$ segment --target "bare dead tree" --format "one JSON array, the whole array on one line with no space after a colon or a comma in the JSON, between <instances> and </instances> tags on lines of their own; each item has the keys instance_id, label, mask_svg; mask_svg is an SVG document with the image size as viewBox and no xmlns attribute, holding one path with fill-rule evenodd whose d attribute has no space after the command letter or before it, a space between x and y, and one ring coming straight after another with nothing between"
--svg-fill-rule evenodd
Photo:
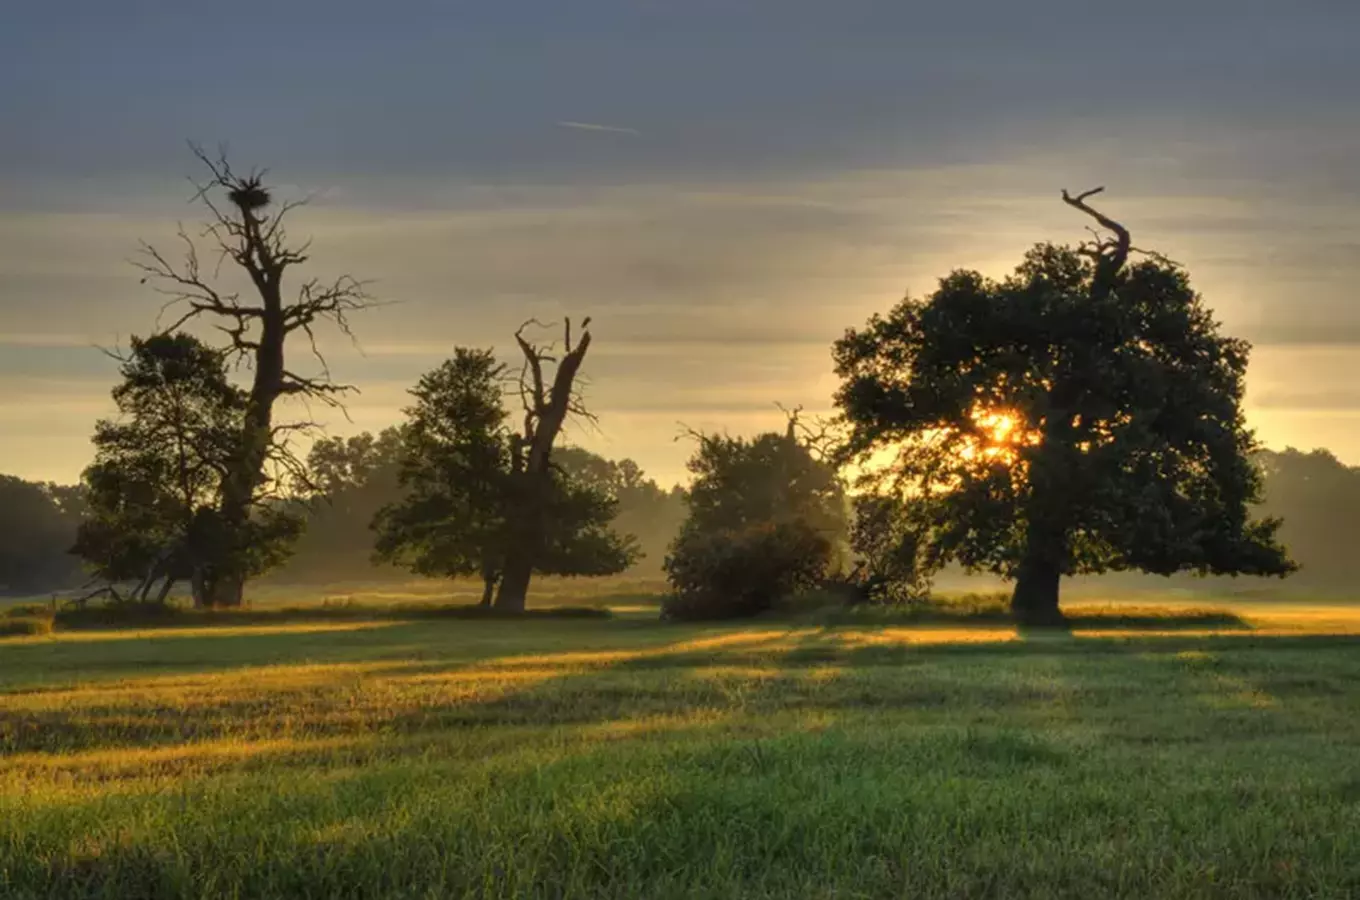
<instances>
[{"instance_id":1,"label":"bare dead tree","mask_svg":"<svg viewBox=\"0 0 1360 900\"><path fill-rule=\"evenodd\" d=\"M1093 260L1095 267L1095 276L1093 280L1093 297L1105 297L1113 287L1115 278L1125 265L1131 250L1131 235L1123 225L1090 206L1085 200L1105 191L1103 186L1072 196L1065 188L1062 192L1062 198L1065 203L1083 212L1094 219L1110 235L1102 234L1099 230L1091 229L1094 240L1083 242L1076 252Z\"/></svg>"},{"instance_id":2,"label":"bare dead tree","mask_svg":"<svg viewBox=\"0 0 1360 900\"><path fill-rule=\"evenodd\" d=\"M594 422L596 417L586 408L576 383L580 369L591 342L588 316L582 322L574 344L571 319L563 319L563 343L560 356L554 343L537 344L524 335L528 326L548 327L531 318L514 333L524 361L514 386L523 407L522 431L511 438L512 476L517 484L514 493L515 538L510 545L495 603L497 609L523 611L535 561L546 539L545 502L551 488L552 471L551 454L556 440L569 416Z\"/></svg>"},{"instance_id":3,"label":"bare dead tree","mask_svg":"<svg viewBox=\"0 0 1360 900\"><path fill-rule=\"evenodd\" d=\"M275 425L275 403L281 398L295 397L341 408L342 397L354 387L334 382L316 342L316 327L328 323L352 339L349 315L374 305L364 283L347 274L327 282L312 276L285 295L285 274L308 261L309 241L292 242L285 227L289 213L308 202L306 198L277 203L260 169L241 174L234 171L223 152L212 158L195 144L190 147L208 175L196 184L194 199L208 211L207 223L196 238L180 228L181 257L177 262L146 242L134 264L167 300L161 312L178 314L162 331L171 332L196 319L209 320L228 340L227 352L246 364L253 373L239 446L224 477L219 511L228 534L240 533L270 479L267 474L270 463L287 466L289 457L278 452L278 438L303 424ZM207 605L239 606L243 599L244 573L226 564L196 580L195 591ZM285 354L290 335L301 334L320 369L319 376L303 376ZM220 270L227 261L247 275L252 289L247 297L219 286ZM210 244L216 258L209 273L201 263L198 242Z\"/></svg>"}]
</instances>

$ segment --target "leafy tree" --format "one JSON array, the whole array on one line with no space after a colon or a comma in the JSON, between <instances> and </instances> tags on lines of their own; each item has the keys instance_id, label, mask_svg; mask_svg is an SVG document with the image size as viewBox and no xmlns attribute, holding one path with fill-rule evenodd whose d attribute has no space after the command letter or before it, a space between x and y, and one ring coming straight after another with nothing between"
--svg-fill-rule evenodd
<instances>
[{"instance_id":1,"label":"leafy tree","mask_svg":"<svg viewBox=\"0 0 1360 900\"><path fill-rule=\"evenodd\" d=\"M506 610L523 611L532 572L542 570L546 558L561 559L564 547L570 546L575 535L606 528L608 521L570 523L554 518L566 510L561 504L561 474L552 461L556 441L569 416L593 419L581 399L575 383L592 340L587 316L574 343L570 318L564 319L562 348L534 343L523 334L534 319L521 326L514 335L523 359L516 386L523 413L521 429L510 436L508 479L506 494L506 526L513 536L506 541L504 563L495 605ZM617 572L629 566L637 554L631 541L617 545L609 560L591 560L585 571L600 575L612 564ZM594 540L580 547L582 554L589 548L602 551L610 541ZM584 510L589 504L577 503L570 508Z\"/></svg>"},{"instance_id":2,"label":"leafy tree","mask_svg":"<svg viewBox=\"0 0 1360 900\"><path fill-rule=\"evenodd\" d=\"M198 605L211 603L203 573L227 567L254 574L279 562L297 531L297 521L273 507L259 507L229 538L218 507L247 406L246 396L228 380L223 354L183 332L132 340L131 352L121 366L122 381L112 393L120 418L98 421L93 439L97 454L83 476L89 511L79 530L74 548L111 587L118 582L135 582L130 599L148 601L152 588L159 583L158 601L164 601L177 581L191 580Z\"/></svg>"},{"instance_id":3,"label":"leafy tree","mask_svg":"<svg viewBox=\"0 0 1360 900\"><path fill-rule=\"evenodd\" d=\"M1300 565L1299 577L1310 584L1351 587L1360 575L1360 563L1354 548L1360 540L1360 468L1345 465L1330 452L1322 449L1306 452L1287 447L1284 451L1262 451L1255 457L1263 473L1264 500L1260 508L1262 514L1282 520L1280 536Z\"/></svg>"},{"instance_id":4,"label":"leafy tree","mask_svg":"<svg viewBox=\"0 0 1360 900\"><path fill-rule=\"evenodd\" d=\"M490 605L513 562L522 555L526 531L516 517L524 514L522 437L510 429L502 395L507 371L490 350L457 349L454 357L423 377L412 392L416 400L402 434L400 482L405 498L382 509L375 522L378 558L404 564L420 574L454 577L476 575L484 581L483 605ZM546 488L536 495L533 570L542 574L599 575L623 571L636 554L631 540L620 537L608 528L614 514L614 500L595 486L550 468ZM504 602L497 596L497 608L522 610L522 603Z\"/></svg>"},{"instance_id":5,"label":"leafy tree","mask_svg":"<svg viewBox=\"0 0 1360 900\"><path fill-rule=\"evenodd\" d=\"M816 457L809 446L798 438L795 416L785 433L766 433L750 439L698 434L699 447L687 465L695 477L686 498L689 514L664 564L674 592L662 612L669 617L702 618L752 615L770 608L779 598L821 580L831 566L847 532L844 491L834 468Z\"/></svg>"},{"instance_id":6,"label":"leafy tree","mask_svg":"<svg viewBox=\"0 0 1360 900\"><path fill-rule=\"evenodd\" d=\"M696 435L700 447L686 465L694 477L687 496L688 518L685 526L707 531L738 529L757 523L803 521L834 544L845 539L846 529L845 491L834 467L819 459L808 445L798 438L796 417L784 433L770 432L749 439L718 435Z\"/></svg>"},{"instance_id":7,"label":"leafy tree","mask_svg":"<svg viewBox=\"0 0 1360 900\"><path fill-rule=\"evenodd\" d=\"M650 561L650 567L660 569L668 548L675 538L686 515L685 493L679 486L666 490L645 475L641 468L631 459L612 461L578 447L567 446L554 451L552 464L571 478L584 482L615 501L615 516L611 525L618 533L633 535L638 541L639 561Z\"/></svg>"},{"instance_id":8,"label":"leafy tree","mask_svg":"<svg viewBox=\"0 0 1360 900\"><path fill-rule=\"evenodd\" d=\"M1136 569L1163 575L1183 570L1220 574L1285 575L1294 568L1276 537L1278 519L1252 519L1249 508L1260 498L1261 476L1250 457L1257 447L1240 409L1249 346L1222 334L1182 268L1157 255L1129 266L1130 232L1085 203L1092 192L1063 199L1092 217L1112 235L1074 248L1038 245L1010 277L997 282L970 271L955 271L927 299L908 299L837 342L834 359L843 382L836 398L850 432L845 457L872 471L865 485L898 498L929 568L951 560L1016 579L1012 608L1024 624L1059 623L1059 579L1066 574Z\"/></svg>"},{"instance_id":9,"label":"leafy tree","mask_svg":"<svg viewBox=\"0 0 1360 900\"><path fill-rule=\"evenodd\" d=\"M206 318L228 338L227 352L249 364L252 373L249 390L245 392L231 455L224 465L213 524L217 539L232 546L213 563L198 570L200 589L209 605L240 606L245 582L256 569L246 562L253 557L262 492L271 484L270 466L279 462L279 440L305 423L279 424L276 407L282 400L301 397L336 406L348 387L332 381L316 347L314 330L327 321L349 334L349 315L371 304L362 284L347 274L327 283L313 277L299 282L291 297L285 292L285 276L309 260L308 242L292 243L285 228L289 213L306 201L278 202L259 172L236 173L224 157L213 160L195 146L194 152L209 174L196 195L210 215L203 233L219 262L209 273L201 265L195 241L182 228L178 236L185 247L182 260L176 264L154 247L144 244L139 269L183 313L165 332L170 333L191 319ZM287 349L302 339L322 364L320 375L304 375ZM223 261L233 264L251 288L248 300L220 282L216 274Z\"/></svg>"},{"instance_id":10,"label":"leafy tree","mask_svg":"<svg viewBox=\"0 0 1360 900\"><path fill-rule=\"evenodd\" d=\"M373 562L376 546L372 523L379 510L400 500L403 493L399 481L402 446L401 429L393 427L374 435L366 432L349 437L326 437L315 441L308 455L307 466L312 494L311 501L305 505L306 527L290 560L273 576L282 581L363 579L391 573L392 569L378 570Z\"/></svg>"},{"instance_id":11,"label":"leafy tree","mask_svg":"<svg viewBox=\"0 0 1360 900\"><path fill-rule=\"evenodd\" d=\"M0 475L0 594L29 594L70 587L79 583L81 576L79 559L70 553L83 509L83 492L74 488L28 481L12 476Z\"/></svg>"},{"instance_id":12,"label":"leafy tree","mask_svg":"<svg viewBox=\"0 0 1360 900\"><path fill-rule=\"evenodd\" d=\"M855 496L853 504L854 515L850 536L850 548L856 558L856 564L849 580L855 599L876 602L906 602L924 597L929 591L929 574L920 563L921 535L907 511L909 507L894 497L870 493Z\"/></svg>"}]
</instances>

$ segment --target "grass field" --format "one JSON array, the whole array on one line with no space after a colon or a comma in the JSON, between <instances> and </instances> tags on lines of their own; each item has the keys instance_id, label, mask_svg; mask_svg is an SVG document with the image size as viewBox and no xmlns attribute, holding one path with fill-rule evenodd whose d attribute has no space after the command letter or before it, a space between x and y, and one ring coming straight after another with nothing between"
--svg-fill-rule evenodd
<instances>
[{"instance_id":1,"label":"grass field","mask_svg":"<svg viewBox=\"0 0 1360 900\"><path fill-rule=\"evenodd\" d=\"M1022 638L1005 626L946 627L853 622L833 626L793 620L710 627L659 624L631 589L614 592L622 614L607 621L348 621L142 631L92 631L0 640L0 898L105 897L1331 897L1360 897L1360 609L1254 605L1234 629L1102 627L1094 615L1071 637Z\"/></svg>"}]
</instances>

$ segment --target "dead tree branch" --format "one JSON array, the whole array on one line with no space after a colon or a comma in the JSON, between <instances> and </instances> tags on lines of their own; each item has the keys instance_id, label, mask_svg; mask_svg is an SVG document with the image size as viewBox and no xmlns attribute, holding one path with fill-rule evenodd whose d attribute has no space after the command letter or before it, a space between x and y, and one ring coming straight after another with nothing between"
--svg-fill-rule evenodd
<instances>
[{"instance_id":1,"label":"dead tree branch","mask_svg":"<svg viewBox=\"0 0 1360 900\"><path fill-rule=\"evenodd\" d=\"M1077 252L1092 259L1096 267L1096 282L1103 292L1111 287L1113 278L1125 266L1131 247L1131 235L1123 225L1092 207L1086 202L1088 198L1101 193L1106 189L1102 186L1072 196L1065 188L1060 195L1066 204L1083 212L1094 219L1103 228L1112 233L1114 237L1106 237L1094 230L1095 240L1081 243Z\"/></svg>"}]
</instances>

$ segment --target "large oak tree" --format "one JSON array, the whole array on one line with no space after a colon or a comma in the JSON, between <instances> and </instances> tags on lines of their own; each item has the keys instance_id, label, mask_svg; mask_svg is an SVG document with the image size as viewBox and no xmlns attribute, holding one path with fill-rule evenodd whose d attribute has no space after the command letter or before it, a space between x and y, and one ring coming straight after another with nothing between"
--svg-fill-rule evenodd
<instances>
[{"instance_id":1,"label":"large oak tree","mask_svg":"<svg viewBox=\"0 0 1360 900\"><path fill-rule=\"evenodd\" d=\"M1130 569L1163 574L1186 570L1217 574L1285 575L1294 567L1276 537L1279 521L1249 515L1261 491L1261 476L1251 457L1257 446L1240 410L1249 345L1224 335L1182 268L1159 255L1136 252L1127 229L1087 204L1096 190L1063 199L1101 225L1095 240L1073 248L1042 244L1032 250L1012 275L998 282L971 271L954 271L929 297L908 299L837 341L833 354L842 383L836 398L850 432L846 456L865 468L869 485L898 501L921 566L934 567L951 560L1016 579L1012 608L1023 623L1060 623L1059 586L1062 575Z\"/></svg>"}]
</instances>

